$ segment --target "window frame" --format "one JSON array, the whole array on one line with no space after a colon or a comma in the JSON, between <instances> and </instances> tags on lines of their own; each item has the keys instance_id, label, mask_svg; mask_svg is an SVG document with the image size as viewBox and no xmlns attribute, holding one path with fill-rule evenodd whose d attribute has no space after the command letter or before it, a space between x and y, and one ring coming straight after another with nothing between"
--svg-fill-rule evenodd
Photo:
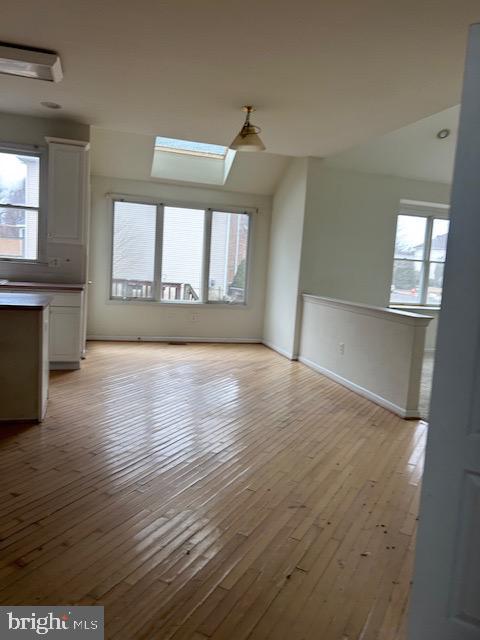
<instances>
[{"instance_id":1,"label":"window frame","mask_svg":"<svg viewBox=\"0 0 480 640\"><path fill-rule=\"evenodd\" d=\"M229 148L222 145L215 145L207 143L202 143L194 141L185 140L170 138L156 135L154 149L158 151L177 154L224 161L227 155ZM177 147L159 143L158 140L167 140L171 142L178 142L186 144L192 144L206 145L208 147L221 148L225 150L221 153L212 151L207 151L203 150L201 151L190 148Z\"/></svg>"},{"instance_id":2,"label":"window frame","mask_svg":"<svg viewBox=\"0 0 480 640\"><path fill-rule=\"evenodd\" d=\"M392 269L392 274L389 297L389 307L439 309L441 304L435 304L427 303L428 291L428 285L431 265L440 264L445 265L446 261L430 260L434 219L449 221L449 208L447 205L427 206L422 207L420 203L416 206L410 207L407 205L401 206L397 213L393 248ZM424 253L422 259L406 258L395 258L395 248L399 217L401 216L409 216L426 218L424 241ZM420 302L396 302L391 300L391 288L393 284L393 270L396 261L414 262L422 262L422 267L420 285Z\"/></svg>"},{"instance_id":3,"label":"window frame","mask_svg":"<svg viewBox=\"0 0 480 640\"><path fill-rule=\"evenodd\" d=\"M257 208L225 205L208 206L190 202L170 200L159 200L154 198L129 196L116 194L107 194L110 204L110 267L107 288L107 299L109 303L116 304L149 304L185 307L191 306L198 307L217 307L242 309L249 306L251 291L251 283L252 243L254 220L254 213L258 212ZM156 207L156 232L155 243L153 297L149 298L131 297L124 298L112 295L115 206L115 202L128 202L136 204L144 204ZM204 239L202 263L201 299L197 301L167 300L161 300L161 282L164 221L164 211L166 207L192 209L204 211ZM247 215L249 220L248 231L245 282L245 293L243 302L208 301L212 221L213 212Z\"/></svg>"},{"instance_id":4,"label":"window frame","mask_svg":"<svg viewBox=\"0 0 480 640\"><path fill-rule=\"evenodd\" d=\"M39 145L28 145L0 142L0 153L9 153L13 155L26 155L39 158L39 200L38 207L12 205L8 203L0 203L0 207L38 211L37 248L37 258L33 259L10 257L0 255L0 263L4 262L18 264L46 264L47 220L46 214L47 208L47 151L46 147Z\"/></svg>"}]
</instances>

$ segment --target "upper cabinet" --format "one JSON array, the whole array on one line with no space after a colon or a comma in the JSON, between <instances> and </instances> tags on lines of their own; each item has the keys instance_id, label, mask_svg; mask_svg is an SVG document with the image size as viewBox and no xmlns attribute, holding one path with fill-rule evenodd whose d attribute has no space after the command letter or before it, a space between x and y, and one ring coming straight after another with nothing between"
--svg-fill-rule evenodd
<instances>
[{"instance_id":1,"label":"upper cabinet","mask_svg":"<svg viewBox=\"0 0 480 640\"><path fill-rule=\"evenodd\" d=\"M48 145L48 221L47 226L48 242L56 242L66 244L86 244L87 239L89 155L89 143L85 142L52 138L46 138Z\"/></svg>"}]
</instances>

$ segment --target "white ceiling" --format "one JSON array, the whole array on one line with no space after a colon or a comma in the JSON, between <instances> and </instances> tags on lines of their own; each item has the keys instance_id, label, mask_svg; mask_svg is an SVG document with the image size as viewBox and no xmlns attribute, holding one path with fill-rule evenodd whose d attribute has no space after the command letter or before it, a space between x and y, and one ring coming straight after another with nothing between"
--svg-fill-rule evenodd
<instances>
[{"instance_id":1,"label":"white ceiling","mask_svg":"<svg viewBox=\"0 0 480 640\"><path fill-rule=\"evenodd\" d=\"M93 175L121 178L125 179L158 181L151 176L154 147L154 137L149 135L121 132L92 127L91 132L91 169ZM237 153L230 172L224 185L215 185L216 190L239 192L263 195L272 195L275 191L276 187L290 160L287 156L277 155L266 153ZM206 187L204 182L192 183L202 187ZM170 181L184 184L185 180ZM166 181L159 178L159 182Z\"/></svg>"},{"instance_id":2,"label":"white ceiling","mask_svg":"<svg viewBox=\"0 0 480 640\"><path fill-rule=\"evenodd\" d=\"M399 2L380 0L244 0L240 2L225 0L1 0L0 41L55 49L61 54L65 78L59 85L3 76L0 80L0 110L38 115L50 113L38 105L43 100L63 104L63 116L110 129L228 144L243 121L239 107L247 101L259 107L254 121L265 129L262 135L270 153L327 156L459 103L467 24L480 20L479 0L403 0Z\"/></svg>"},{"instance_id":3,"label":"white ceiling","mask_svg":"<svg viewBox=\"0 0 480 640\"><path fill-rule=\"evenodd\" d=\"M327 165L339 168L391 175L430 181L452 183L460 106L456 106L384 135L328 158ZM442 129L450 129L451 133L448 138L441 140L435 135Z\"/></svg>"}]
</instances>

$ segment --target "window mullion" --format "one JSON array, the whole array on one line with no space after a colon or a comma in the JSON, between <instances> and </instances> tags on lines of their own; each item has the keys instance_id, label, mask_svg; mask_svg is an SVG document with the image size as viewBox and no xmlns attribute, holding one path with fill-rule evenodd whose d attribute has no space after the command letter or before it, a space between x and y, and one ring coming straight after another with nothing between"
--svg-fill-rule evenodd
<instances>
[{"instance_id":1,"label":"window mullion","mask_svg":"<svg viewBox=\"0 0 480 640\"><path fill-rule=\"evenodd\" d=\"M162 262L163 240L164 209L164 204L157 204L156 211L155 245L154 272L154 289L153 296L155 301L161 301L162 293Z\"/></svg>"},{"instance_id":2,"label":"window mullion","mask_svg":"<svg viewBox=\"0 0 480 640\"><path fill-rule=\"evenodd\" d=\"M204 230L204 241L202 267L202 285L201 300L204 304L208 302L208 298L210 262L211 235L212 229L212 209L205 209Z\"/></svg>"},{"instance_id":3,"label":"window mullion","mask_svg":"<svg viewBox=\"0 0 480 640\"><path fill-rule=\"evenodd\" d=\"M429 267L431 248L431 244L433 225L433 217L428 217L425 232L424 252L423 261L423 270L421 286L421 305L426 305L427 299L428 284L430 265Z\"/></svg>"}]
</instances>

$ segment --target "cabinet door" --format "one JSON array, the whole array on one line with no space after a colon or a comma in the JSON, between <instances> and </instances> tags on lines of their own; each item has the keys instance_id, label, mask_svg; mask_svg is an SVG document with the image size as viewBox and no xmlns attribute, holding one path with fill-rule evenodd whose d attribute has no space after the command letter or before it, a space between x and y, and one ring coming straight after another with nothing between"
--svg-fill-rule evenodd
<instances>
[{"instance_id":1,"label":"cabinet door","mask_svg":"<svg viewBox=\"0 0 480 640\"><path fill-rule=\"evenodd\" d=\"M50 307L50 330L49 334L50 354L49 356L50 362L67 362L80 360L80 308L58 307Z\"/></svg>"},{"instance_id":2,"label":"cabinet door","mask_svg":"<svg viewBox=\"0 0 480 640\"><path fill-rule=\"evenodd\" d=\"M84 244L86 239L86 217L88 190L88 146L50 142L49 147L48 176L48 242L56 242L78 244Z\"/></svg>"}]
</instances>

